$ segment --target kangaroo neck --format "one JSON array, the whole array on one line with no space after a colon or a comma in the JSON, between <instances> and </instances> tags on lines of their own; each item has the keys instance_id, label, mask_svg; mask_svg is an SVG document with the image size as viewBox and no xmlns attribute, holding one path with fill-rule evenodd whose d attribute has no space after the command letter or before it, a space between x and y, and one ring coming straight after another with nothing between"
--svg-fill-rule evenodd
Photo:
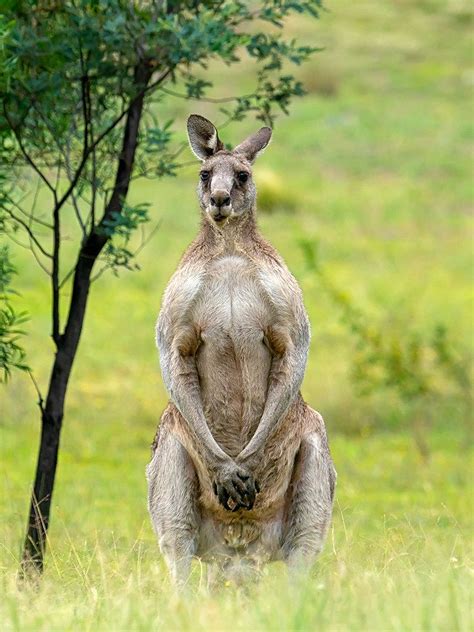
<instances>
[{"instance_id":1,"label":"kangaroo neck","mask_svg":"<svg viewBox=\"0 0 474 632\"><path fill-rule=\"evenodd\" d=\"M204 215L202 219L200 238L206 243L213 254L233 254L237 252L246 251L249 246L253 243L257 234L257 229L254 212L252 210L239 217L230 217L223 226L217 225L208 215Z\"/></svg>"}]
</instances>

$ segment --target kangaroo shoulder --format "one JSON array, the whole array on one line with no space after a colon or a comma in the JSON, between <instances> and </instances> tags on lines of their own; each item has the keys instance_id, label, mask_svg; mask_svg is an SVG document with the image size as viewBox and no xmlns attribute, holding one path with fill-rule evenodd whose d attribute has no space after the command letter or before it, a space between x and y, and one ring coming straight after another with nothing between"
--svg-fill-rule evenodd
<instances>
[{"instance_id":1,"label":"kangaroo shoulder","mask_svg":"<svg viewBox=\"0 0 474 632\"><path fill-rule=\"evenodd\" d=\"M309 333L309 323L303 301L302 293L298 283L277 251L261 237L255 242L255 254L258 261L257 272L259 280L270 303L273 307L278 322L285 327L293 328L308 337Z\"/></svg>"},{"instance_id":2,"label":"kangaroo shoulder","mask_svg":"<svg viewBox=\"0 0 474 632\"><path fill-rule=\"evenodd\" d=\"M199 265L193 265L188 262L182 262L170 280L165 290L157 325L158 332L169 327L174 327L186 320L198 296L201 287L204 274L203 266Z\"/></svg>"},{"instance_id":3,"label":"kangaroo shoulder","mask_svg":"<svg viewBox=\"0 0 474 632\"><path fill-rule=\"evenodd\" d=\"M292 314L303 308L302 295L301 290L296 280L282 260L278 261L263 261L258 273L260 281L269 299L279 312L283 314L288 312Z\"/></svg>"}]
</instances>

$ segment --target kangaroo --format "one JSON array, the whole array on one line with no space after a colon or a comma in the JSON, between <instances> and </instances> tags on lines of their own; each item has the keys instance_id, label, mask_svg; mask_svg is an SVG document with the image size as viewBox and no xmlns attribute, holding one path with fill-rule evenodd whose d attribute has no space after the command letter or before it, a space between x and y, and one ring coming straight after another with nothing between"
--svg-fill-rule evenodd
<instances>
[{"instance_id":1,"label":"kangaroo","mask_svg":"<svg viewBox=\"0 0 474 632\"><path fill-rule=\"evenodd\" d=\"M187 125L190 147L201 163L198 192L202 218L201 231L186 251L165 292L156 331L162 375L171 399L163 414L152 447L152 459L147 467L148 507L159 544L173 580L180 586L187 582L193 556L220 569L237 568L242 561L254 569L269 561L284 560L292 568L309 567L322 547L331 518L336 475L331 458L322 417L305 403L300 393L309 347L310 329L299 286L274 248L260 236L256 224L256 192L251 166L270 141L272 130L265 126L230 151L226 150L213 123L198 115L190 115Z\"/></svg>"}]
</instances>

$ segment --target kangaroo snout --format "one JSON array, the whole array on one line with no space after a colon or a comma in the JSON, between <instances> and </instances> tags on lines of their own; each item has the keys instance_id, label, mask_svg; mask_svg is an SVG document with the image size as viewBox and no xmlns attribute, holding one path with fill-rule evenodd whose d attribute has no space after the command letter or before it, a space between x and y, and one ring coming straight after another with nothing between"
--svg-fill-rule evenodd
<instances>
[{"instance_id":1,"label":"kangaroo snout","mask_svg":"<svg viewBox=\"0 0 474 632\"><path fill-rule=\"evenodd\" d=\"M211 206L210 210L211 214L214 218L219 215L226 217L230 214L230 204L231 200L228 192L224 190L218 190L213 192L210 198Z\"/></svg>"}]
</instances>

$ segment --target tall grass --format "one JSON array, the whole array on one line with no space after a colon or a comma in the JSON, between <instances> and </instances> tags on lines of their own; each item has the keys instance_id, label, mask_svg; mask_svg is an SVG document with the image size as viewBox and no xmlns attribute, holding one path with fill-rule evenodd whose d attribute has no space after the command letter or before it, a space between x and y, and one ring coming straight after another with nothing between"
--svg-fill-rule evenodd
<instances>
[{"instance_id":1,"label":"tall grass","mask_svg":"<svg viewBox=\"0 0 474 632\"><path fill-rule=\"evenodd\" d=\"M333 524L324 551L310 575L289 582L282 564L267 565L261 583L239 588L227 583L211 593L207 592L206 569L196 561L186 595L179 597L172 590L144 509L145 490L142 476L125 477L130 463L117 464L114 472L96 472L87 468L84 458L73 469L83 477L75 489L72 478L58 487L45 576L39 586L18 585L17 573L19 561L18 530L23 522L21 497L13 494L2 531L2 621L6 629L31 630L311 630L469 630L472 623L472 550L473 504L469 489L472 477L466 465L473 453L460 452L457 440L449 434L437 437L430 465L422 462L409 437L380 436L363 439L333 438L333 454L339 473ZM132 450L129 457L137 470L137 452Z\"/></svg>"}]
</instances>

